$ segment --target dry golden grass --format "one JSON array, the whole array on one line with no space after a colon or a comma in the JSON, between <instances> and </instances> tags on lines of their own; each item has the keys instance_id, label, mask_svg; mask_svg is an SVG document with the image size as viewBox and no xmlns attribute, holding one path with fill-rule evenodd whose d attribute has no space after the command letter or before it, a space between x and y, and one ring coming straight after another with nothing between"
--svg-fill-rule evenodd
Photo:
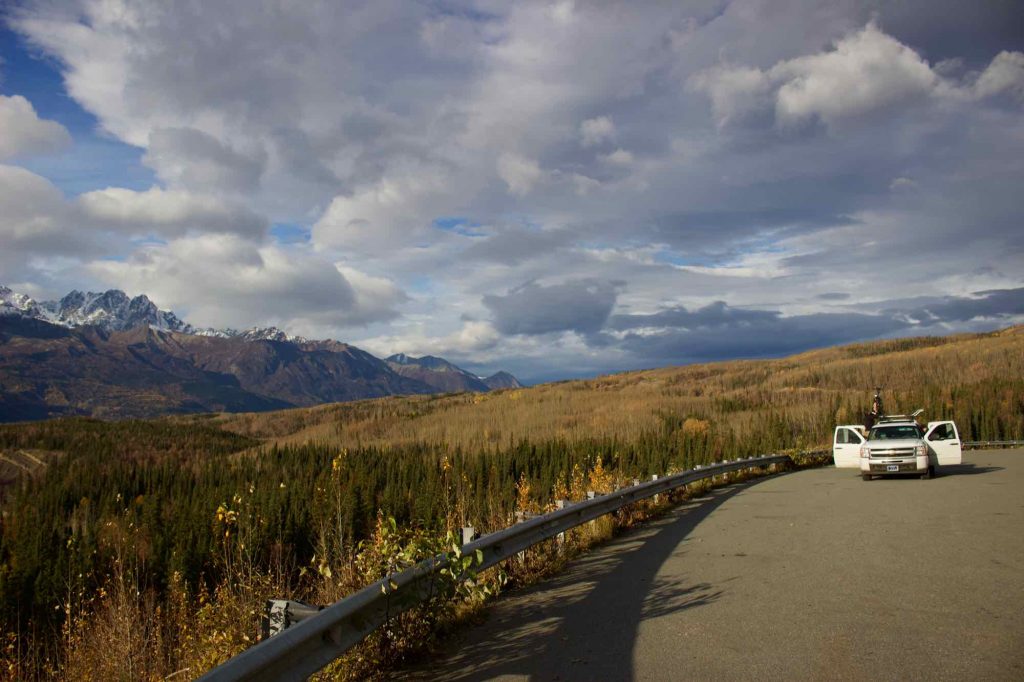
<instances>
[{"instance_id":1,"label":"dry golden grass","mask_svg":"<svg viewBox=\"0 0 1024 682\"><path fill-rule=\"evenodd\" d=\"M812 351L783 359L734 361L620 373L588 380L560 382L486 394L398 397L256 414L219 415L211 421L225 429L278 445L321 442L349 448L361 445L396 446L417 442L442 443L473 450L486 450L521 441L562 440L570 443L593 438L610 438L630 443L658 426L663 415L681 415L695 420L688 428L699 428L696 419L728 426L739 438L766 412L784 413L789 421L818 419L826 408L834 420L857 423L875 385L884 386L888 410L912 410L929 400L930 417L965 415L956 397L966 387L986 385L993 391L1006 384L1004 400L1015 400L1014 383L1024 378L1024 327L1018 326L991 333L883 341ZM820 436L824 441L831 435L826 429Z\"/></svg>"}]
</instances>

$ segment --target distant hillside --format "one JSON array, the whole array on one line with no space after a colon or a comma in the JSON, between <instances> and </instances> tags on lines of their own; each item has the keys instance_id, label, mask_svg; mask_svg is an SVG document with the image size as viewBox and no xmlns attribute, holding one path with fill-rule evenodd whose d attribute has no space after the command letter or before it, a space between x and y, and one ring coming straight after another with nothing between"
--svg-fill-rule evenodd
<instances>
[{"instance_id":1,"label":"distant hillside","mask_svg":"<svg viewBox=\"0 0 1024 682\"><path fill-rule=\"evenodd\" d=\"M96 327L66 328L36 319L0 315L0 421L40 419L53 416L81 414L110 418L149 417L175 413L257 411L400 394L422 394L436 391L431 386L393 373L384 362L357 348L336 342L296 342L193 335L138 327L124 331L109 331Z\"/></svg>"},{"instance_id":2,"label":"distant hillside","mask_svg":"<svg viewBox=\"0 0 1024 682\"><path fill-rule=\"evenodd\" d=\"M441 358L425 357L385 362L351 345L333 340L310 340L273 327L254 327L247 330L196 328L157 306L145 294L131 298L118 289L100 293L73 291L59 300L39 302L0 284L0 422L43 419L56 416L85 415L106 418L139 418L181 413L259 411L396 395L490 390L488 383ZM518 383L508 374L498 373L505 378L494 382L496 388Z\"/></svg>"},{"instance_id":3,"label":"distant hillside","mask_svg":"<svg viewBox=\"0 0 1024 682\"><path fill-rule=\"evenodd\" d=\"M955 417L966 435L983 434L987 437L1024 437L1024 326L989 333L887 340L812 351L782 359L736 361L628 372L586 380L559 382L489 394L389 399L387 411L361 403L222 418L222 427L282 444L320 440L347 447L363 444L395 445L422 442L442 442L472 450L513 442L558 439L571 443L606 438L629 443L657 429L688 421L687 430L706 430L742 440L774 419L785 432L775 436L795 444L818 445L827 440L835 423L856 423L869 406L872 386L883 385L887 405L892 409L926 408L926 418Z\"/></svg>"},{"instance_id":4,"label":"distant hillside","mask_svg":"<svg viewBox=\"0 0 1024 682\"><path fill-rule=\"evenodd\" d=\"M483 383L492 390L523 388L523 386L514 376L507 372L501 371L483 379Z\"/></svg>"},{"instance_id":5,"label":"distant hillside","mask_svg":"<svg viewBox=\"0 0 1024 682\"><path fill-rule=\"evenodd\" d=\"M388 365L392 370L401 375L427 384L442 392L462 392L466 391L483 392L490 390L486 383L476 376L441 358L430 356L416 358L403 354L396 354L387 358Z\"/></svg>"}]
</instances>

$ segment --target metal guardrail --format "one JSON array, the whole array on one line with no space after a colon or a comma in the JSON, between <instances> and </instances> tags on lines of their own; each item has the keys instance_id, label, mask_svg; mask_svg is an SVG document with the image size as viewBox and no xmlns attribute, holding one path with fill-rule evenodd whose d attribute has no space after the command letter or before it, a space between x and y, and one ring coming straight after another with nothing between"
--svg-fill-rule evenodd
<instances>
[{"instance_id":1,"label":"metal guardrail","mask_svg":"<svg viewBox=\"0 0 1024 682\"><path fill-rule=\"evenodd\" d=\"M962 444L963 449L978 449L1004 447L1024 447L1024 440L1012 440L1008 441L963 441Z\"/></svg>"},{"instance_id":2,"label":"metal guardrail","mask_svg":"<svg viewBox=\"0 0 1024 682\"><path fill-rule=\"evenodd\" d=\"M449 565L448 554L440 554L401 572L384 578L325 608L317 614L250 648L199 678L207 682L222 682L240 680L303 680L339 657L392 617L422 601L430 593L431 577ZM480 551L484 560L474 568L481 571L514 556L532 546L630 504L691 483L726 473L792 462L790 455L768 455L708 465L625 488L539 516L488 535L463 546L464 555L471 556ZM831 455L831 451L815 451L801 454L809 456Z\"/></svg>"}]
</instances>

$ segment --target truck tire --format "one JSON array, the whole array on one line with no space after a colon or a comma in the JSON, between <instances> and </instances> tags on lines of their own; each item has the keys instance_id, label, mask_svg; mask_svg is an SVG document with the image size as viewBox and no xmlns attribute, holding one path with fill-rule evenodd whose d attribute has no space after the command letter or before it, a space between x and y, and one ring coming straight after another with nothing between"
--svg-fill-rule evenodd
<instances>
[{"instance_id":1,"label":"truck tire","mask_svg":"<svg viewBox=\"0 0 1024 682\"><path fill-rule=\"evenodd\" d=\"M926 471L920 474L920 479L925 480L931 479L933 475L933 470L930 465L926 470Z\"/></svg>"},{"instance_id":2,"label":"truck tire","mask_svg":"<svg viewBox=\"0 0 1024 682\"><path fill-rule=\"evenodd\" d=\"M864 481L868 481L872 480L872 478L871 474L866 473L862 473L862 480Z\"/></svg>"}]
</instances>

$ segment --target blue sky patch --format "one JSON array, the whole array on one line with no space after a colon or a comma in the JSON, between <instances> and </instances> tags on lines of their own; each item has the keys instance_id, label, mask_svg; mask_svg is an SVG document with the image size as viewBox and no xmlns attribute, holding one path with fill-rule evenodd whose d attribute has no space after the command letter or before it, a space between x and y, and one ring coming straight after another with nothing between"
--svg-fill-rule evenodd
<instances>
[{"instance_id":1,"label":"blue sky patch","mask_svg":"<svg viewBox=\"0 0 1024 682\"><path fill-rule=\"evenodd\" d=\"M0 92L6 96L20 95L29 100L40 118L58 122L66 128L73 138L73 146L61 154L35 157L20 161L19 165L48 179L69 196L110 187L120 187L142 191L156 184L155 173L141 163L144 150L122 142L100 131L98 120L67 95L57 61L40 55L16 33L0 24Z\"/></svg>"},{"instance_id":2,"label":"blue sky patch","mask_svg":"<svg viewBox=\"0 0 1024 682\"><path fill-rule=\"evenodd\" d=\"M296 224L284 223L276 223L270 229L270 234L281 244L309 243L311 237L311 230L307 227Z\"/></svg>"},{"instance_id":3,"label":"blue sky patch","mask_svg":"<svg viewBox=\"0 0 1024 682\"><path fill-rule=\"evenodd\" d=\"M481 223L473 221L467 218L451 216L452 217L441 217L434 220L433 224L435 228L465 236L476 237L482 237L487 235L477 229L481 227Z\"/></svg>"}]
</instances>

